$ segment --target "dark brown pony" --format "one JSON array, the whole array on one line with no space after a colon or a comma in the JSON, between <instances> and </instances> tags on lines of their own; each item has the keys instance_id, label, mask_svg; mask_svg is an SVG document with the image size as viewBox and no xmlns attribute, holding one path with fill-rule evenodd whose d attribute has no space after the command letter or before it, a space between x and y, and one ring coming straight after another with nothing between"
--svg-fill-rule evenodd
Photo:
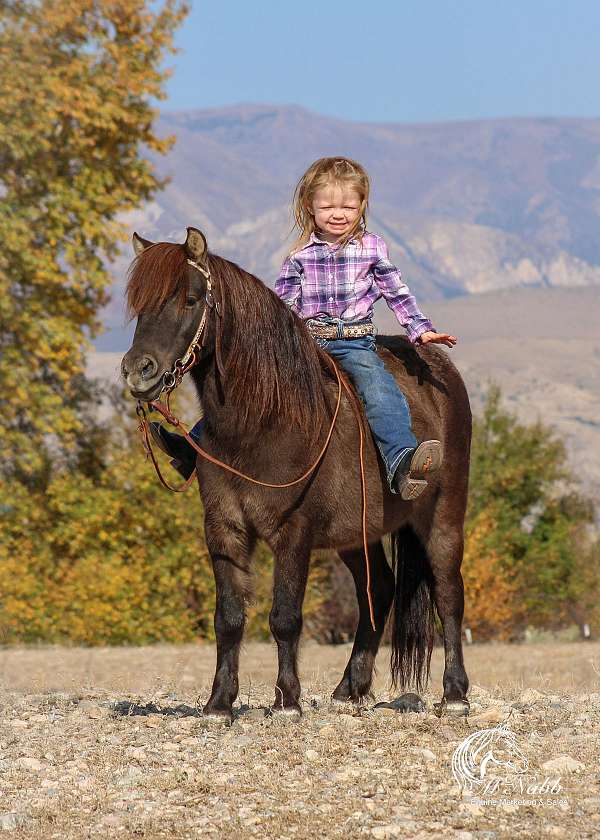
<instances>
[{"instance_id":1,"label":"dark brown pony","mask_svg":"<svg viewBox=\"0 0 600 840\"><path fill-rule=\"evenodd\" d=\"M275 559L273 601L269 624L278 647L279 667L273 711L300 713L297 653L302 624L302 607L312 548L335 549L354 577L360 612L353 650L333 699L358 703L370 690L374 662L388 614L393 608L392 675L401 688L413 683L420 691L428 678L436 609L443 629L445 657L441 711L466 715L468 679L463 665L461 630L464 603L461 567L472 419L463 380L444 351L432 346L415 349L404 337L378 337L379 352L408 398L417 439L437 438L444 443L444 464L421 497L409 503L390 493L372 438L367 436L364 456L368 502L368 539L375 630L369 616L362 531L358 424L349 398L344 394L334 432L324 457L309 478L292 488L272 489L254 485L199 457L196 469L205 513L205 537L215 575L217 599L215 617L217 664L211 696L203 712L230 720L238 689L238 666L252 553L258 538L269 544ZM127 293L130 313L139 316L132 347L123 359L122 372L134 397L149 402L160 394L164 376L189 347L208 304L207 325L198 363L191 372L206 418L200 445L215 457L254 478L271 483L286 483L300 476L316 458L329 429L339 387L323 352L314 342L303 322L263 283L234 264L208 252L203 234L190 227L185 245L153 244L134 235L136 258L131 268ZM381 539L391 534L393 571L387 561ZM211 273L214 299L208 295L204 272Z\"/></svg>"}]
</instances>

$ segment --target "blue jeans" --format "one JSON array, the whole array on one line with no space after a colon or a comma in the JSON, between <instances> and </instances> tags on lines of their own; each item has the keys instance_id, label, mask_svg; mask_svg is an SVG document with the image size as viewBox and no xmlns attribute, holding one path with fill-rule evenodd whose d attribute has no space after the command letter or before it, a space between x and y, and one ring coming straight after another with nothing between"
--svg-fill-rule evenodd
<instances>
[{"instance_id":1,"label":"blue jeans","mask_svg":"<svg viewBox=\"0 0 600 840\"><path fill-rule=\"evenodd\" d=\"M392 483L399 462L406 453L418 445L412 430L410 412L407 401L393 377L377 354L374 336L367 336L362 338L353 339L329 340L317 339L319 345L335 359L348 374L365 408L365 413L375 441L384 463L390 491L395 492Z\"/></svg>"}]
</instances>

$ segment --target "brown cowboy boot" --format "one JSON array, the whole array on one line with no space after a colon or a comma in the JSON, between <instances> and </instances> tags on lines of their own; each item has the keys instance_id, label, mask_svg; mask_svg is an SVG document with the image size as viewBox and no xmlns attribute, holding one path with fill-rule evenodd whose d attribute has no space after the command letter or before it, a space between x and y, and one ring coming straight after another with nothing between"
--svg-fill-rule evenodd
<instances>
[{"instance_id":1,"label":"brown cowboy boot","mask_svg":"<svg viewBox=\"0 0 600 840\"><path fill-rule=\"evenodd\" d=\"M441 465L443 458L443 452L441 442L436 440L429 440L422 443L415 449L409 451L402 459L396 470L393 481L393 487L403 500L413 500L419 497L427 486L427 481L424 477L438 469Z\"/></svg>"}]
</instances>

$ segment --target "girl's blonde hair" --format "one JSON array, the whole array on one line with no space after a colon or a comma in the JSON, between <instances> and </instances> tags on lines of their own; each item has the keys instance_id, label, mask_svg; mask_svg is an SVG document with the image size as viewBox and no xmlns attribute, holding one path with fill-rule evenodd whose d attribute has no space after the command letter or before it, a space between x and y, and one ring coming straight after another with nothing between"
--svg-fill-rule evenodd
<instances>
[{"instance_id":1,"label":"girl's blonde hair","mask_svg":"<svg viewBox=\"0 0 600 840\"><path fill-rule=\"evenodd\" d=\"M366 228L366 223L370 186L368 174L362 166L352 159L341 157L327 157L316 160L308 169L299 181L294 191L293 202L294 227L300 232L290 252L292 254L304 247L316 229L312 207L315 194L321 187L338 186L354 189L358 194L361 202L360 211L355 224L340 241L341 246L345 245L350 239L356 236L360 239Z\"/></svg>"}]
</instances>

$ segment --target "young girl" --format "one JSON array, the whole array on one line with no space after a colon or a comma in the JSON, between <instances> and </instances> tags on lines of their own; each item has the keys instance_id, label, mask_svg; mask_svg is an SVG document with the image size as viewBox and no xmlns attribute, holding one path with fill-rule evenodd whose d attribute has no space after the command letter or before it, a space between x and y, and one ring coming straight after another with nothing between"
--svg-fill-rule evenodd
<instances>
[{"instance_id":1,"label":"young girl","mask_svg":"<svg viewBox=\"0 0 600 840\"><path fill-rule=\"evenodd\" d=\"M417 498L427 486L425 475L440 467L442 456L440 441L426 441L418 445L412 430L409 409L405 397L377 353L372 322L374 304L382 295L413 343L441 343L451 348L457 341L453 336L435 331L431 323L421 312L398 270L389 260L385 241L365 228L370 187L368 175L361 165L347 158L320 158L310 166L297 185L294 195L294 216L300 235L284 263L274 291L303 319L318 344L336 359L351 379L364 405L368 421L385 466L390 490L407 500ZM181 436L171 434L157 424L153 431L160 446L177 460L172 464L187 478L193 471L196 459L194 451Z\"/></svg>"}]
</instances>

